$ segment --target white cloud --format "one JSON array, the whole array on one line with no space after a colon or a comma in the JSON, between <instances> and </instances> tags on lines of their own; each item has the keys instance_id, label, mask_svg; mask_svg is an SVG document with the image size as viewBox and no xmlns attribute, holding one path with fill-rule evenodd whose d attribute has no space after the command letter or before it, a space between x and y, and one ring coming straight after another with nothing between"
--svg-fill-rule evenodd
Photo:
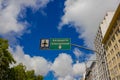
<instances>
[{"instance_id":1,"label":"white cloud","mask_svg":"<svg viewBox=\"0 0 120 80\"><path fill-rule=\"evenodd\" d=\"M92 54L88 55L88 57L86 61L86 66L89 67L90 67L90 66L94 60L95 62L96 60L96 54Z\"/></svg>"},{"instance_id":2,"label":"white cloud","mask_svg":"<svg viewBox=\"0 0 120 80\"><path fill-rule=\"evenodd\" d=\"M83 75L84 72L85 74L85 64L84 62L80 63L79 62L75 63L73 63L73 60L70 55L69 55L65 53L60 53L58 56L58 58L57 56L52 64L50 61L48 61L44 58L40 56L35 56L31 57L30 55L24 53L23 48L24 47L22 47L18 45L19 46L14 47L16 48L11 48L10 46L9 50L12 54L14 58L17 62L15 65L20 64L18 63L23 63L26 67L27 71L28 70L34 69L35 70L35 74L38 75L38 74L46 76L44 75L47 75L48 72L51 71L53 72L55 77L59 80L76 80L76 77L79 77ZM88 60L95 58L93 57L95 56L91 55L87 58L89 58Z\"/></svg>"},{"instance_id":3,"label":"white cloud","mask_svg":"<svg viewBox=\"0 0 120 80\"><path fill-rule=\"evenodd\" d=\"M78 77L81 77L85 72L86 66L85 68L85 63L84 62L80 63L78 62L73 64L73 60L71 59L70 55L69 55L65 53L61 53L63 54L59 54L59 55L55 60L53 63L51 68L54 73L54 74L58 79L59 80L75 80L77 76Z\"/></svg>"},{"instance_id":4,"label":"white cloud","mask_svg":"<svg viewBox=\"0 0 120 80\"><path fill-rule=\"evenodd\" d=\"M76 47L73 51L73 52L75 55L78 60L79 58L82 54L82 52L77 48Z\"/></svg>"},{"instance_id":5,"label":"white cloud","mask_svg":"<svg viewBox=\"0 0 120 80\"><path fill-rule=\"evenodd\" d=\"M17 38L21 36L25 31L26 33L27 25L28 24L25 20L25 22L20 22L18 21L18 17L21 13L22 11L22 13L24 12L26 7L30 7L34 10L39 10L37 9L42 8L46 6L49 1L50 0L0 0L0 35L4 37L8 37L10 35L12 37L17 37ZM25 14L23 14L21 14L23 15ZM10 39L9 37L8 39Z\"/></svg>"},{"instance_id":6,"label":"white cloud","mask_svg":"<svg viewBox=\"0 0 120 80\"><path fill-rule=\"evenodd\" d=\"M72 60L71 56L68 55L64 53L60 54L59 55L55 60L51 68L54 72L56 76L60 77L64 77L70 74L71 76L72 70Z\"/></svg>"},{"instance_id":7,"label":"white cloud","mask_svg":"<svg viewBox=\"0 0 120 80\"><path fill-rule=\"evenodd\" d=\"M65 76L65 78L59 77L58 80L75 80L72 76L68 75L69 76Z\"/></svg>"},{"instance_id":8,"label":"white cloud","mask_svg":"<svg viewBox=\"0 0 120 80\"><path fill-rule=\"evenodd\" d=\"M17 62L17 64L16 65L20 63L22 63L26 66L27 70L35 69L33 70L35 70L35 74L38 75L38 74L42 75L46 75L50 69L50 62L48 62L45 58L37 56L32 57L24 53L23 48L24 47L18 46L17 45L15 49L11 48L9 49L11 53L12 53L14 58Z\"/></svg>"},{"instance_id":9,"label":"white cloud","mask_svg":"<svg viewBox=\"0 0 120 80\"><path fill-rule=\"evenodd\" d=\"M77 63L73 65L73 72L75 76L81 76L84 75L82 74L86 72L85 71L86 67L85 69L85 63Z\"/></svg>"},{"instance_id":10,"label":"white cloud","mask_svg":"<svg viewBox=\"0 0 120 80\"><path fill-rule=\"evenodd\" d=\"M115 9L120 2L120 0L103 0L105 1L101 0L66 0L65 3L64 14L61 19L61 23L60 21L58 29L61 29L64 25L69 24L73 24L75 26L76 30L80 35L79 34L79 38L83 38L84 40L85 45L87 45L89 47L93 48L93 42L96 31L99 25L102 21L107 11L111 11L115 10Z\"/></svg>"},{"instance_id":11,"label":"white cloud","mask_svg":"<svg viewBox=\"0 0 120 80\"><path fill-rule=\"evenodd\" d=\"M68 75L69 76L66 76L64 80L74 80L74 78L73 77Z\"/></svg>"}]
</instances>

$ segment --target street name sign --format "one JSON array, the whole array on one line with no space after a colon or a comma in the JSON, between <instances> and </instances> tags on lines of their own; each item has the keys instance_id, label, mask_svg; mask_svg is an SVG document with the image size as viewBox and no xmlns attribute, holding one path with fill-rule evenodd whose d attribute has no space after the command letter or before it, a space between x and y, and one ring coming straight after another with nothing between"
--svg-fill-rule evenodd
<instances>
[{"instance_id":1,"label":"street name sign","mask_svg":"<svg viewBox=\"0 0 120 80\"><path fill-rule=\"evenodd\" d=\"M50 45L49 49L52 50L67 50L71 49L71 39L69 38L50 38Z\"/></svg>"}]
</instances>

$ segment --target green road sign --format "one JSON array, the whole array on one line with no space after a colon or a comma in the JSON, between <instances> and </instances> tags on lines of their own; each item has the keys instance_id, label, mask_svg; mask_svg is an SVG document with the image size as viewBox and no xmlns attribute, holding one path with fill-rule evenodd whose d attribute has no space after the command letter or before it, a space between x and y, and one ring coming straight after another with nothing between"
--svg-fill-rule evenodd
<instances>
[{"instance_id":1,"label":"green road sign","mask_svg":"<svg viewBox=\"0 0 120 80\"><path fill-rule=\"evenodd\" d=\"M53 50L57 50L60 49L58 50L64 49L62 50L67 50L71 49L71 42L70 38L51 38L50 41L50 45L49 49Z\"/></svg>"}]
</instances>

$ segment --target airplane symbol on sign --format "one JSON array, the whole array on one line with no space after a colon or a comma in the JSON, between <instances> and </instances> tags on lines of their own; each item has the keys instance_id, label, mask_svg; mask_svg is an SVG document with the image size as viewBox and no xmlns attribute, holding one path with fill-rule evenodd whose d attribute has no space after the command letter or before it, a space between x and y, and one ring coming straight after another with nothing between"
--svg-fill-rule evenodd
<instances>
[{"instance_id":1,"label":"airplane symbol on sign","mask_svg":"<svg viewBox=\"0 0 120 80\"><path fill-rule=\"evenodd\" d=\"M41 39L40 48L43 49L49 49L49 39Z\"/></svg>"}]
</instances>

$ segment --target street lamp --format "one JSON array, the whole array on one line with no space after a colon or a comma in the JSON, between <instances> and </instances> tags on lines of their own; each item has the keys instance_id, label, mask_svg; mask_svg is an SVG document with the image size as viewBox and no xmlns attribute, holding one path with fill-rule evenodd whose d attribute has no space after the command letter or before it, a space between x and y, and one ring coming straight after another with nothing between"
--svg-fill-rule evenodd
<instances>
[{"instance_id":1,"label":"street lamp","mask_svg":"<svg viewBox=\"0 0 120 80\"><path fill-rule=\"evenodd\" d=\"M100 53L95 50L87 48L86 47L75 44L70 44L73 46L80 48L91 51L95 52L100 55L102 55ZM100 61L98 60L88 60L91 61ZM104 63L106 62L101 62Z\"/></svg>"},{"instance_id":2,"label":"street lamp","mask_svg":"<svg viewBox=\"0 0 120 80\"><path fill-rule=\"evenodd\" d=\"M70 44L73 46L87 50L95 52L99 55L101 56L101 55L98 51L84 47L76 44ZM85 62L86 73L87 71L87 66L86 62L91 61L93 61L97 63L99 60L89 60ZM104 61L102 61L102 64L106 62ZM100 60L100 62L101 62L101 61Z\"/></svg>"},{"instance_id":3,"label":"street lamp","mask_svg":"<svg viewBox=\"0 0 120 80\"><path fill-rule=\"evenodd\" d=\"M70 44L73 46L87 50L95 52L100 55L102 55L100 53L95 50L87 48L86 47L75 44ZM100 60L87 60L90 61L96 61L94 62L98 61L97 62ZM87 68L86 61L85 63L85 67ZM106 62L102 61L102 64Z\"/></svg>"}]
</instances>

